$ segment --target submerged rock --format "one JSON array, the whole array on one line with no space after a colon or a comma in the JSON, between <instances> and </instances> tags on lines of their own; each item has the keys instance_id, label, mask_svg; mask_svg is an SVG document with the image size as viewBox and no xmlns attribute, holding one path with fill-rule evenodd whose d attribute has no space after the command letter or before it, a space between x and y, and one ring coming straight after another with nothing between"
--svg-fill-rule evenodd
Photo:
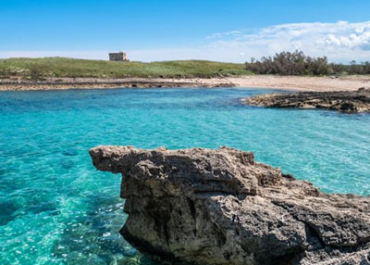
<instances>
[{"instance_id":1,"label":"submerged rock","mask_svg":"<svg viewBox=\"0 0 370 265\"><path fill-rule=\"evenodd\" d=\"M255 162L253 153L222 147L216 150L196 148L181 150L168 150L164 148L145 150L128 147L100 146L89 151L96 169L122 174L121 197L126 199L124 211L128 214L128 220L120 232L124 238L140 251L150 256L153 260L168 264L224 265L309 265L313 264L326 265L363 265L370 264L370 198L351 195L323 194L309 182L298 180L289 175L284 175L280 169Z\"/></svg>"},{"instance_id":2,"label":"submerged rock","mask_svg":"<svg viewBox=\"0 0 370 265\"><path fill-rule=\"evenodd\" d=\"M267 107L282 108L292 108L313 109L313 108L334 110L345 113L349 113L370 112L370 89L360 88L359 90L355 91L318 92L302 92L296 93L272 94L258 95L250 98L246 98L241 101L247 104Z\"/></svg>"}]
</instances>

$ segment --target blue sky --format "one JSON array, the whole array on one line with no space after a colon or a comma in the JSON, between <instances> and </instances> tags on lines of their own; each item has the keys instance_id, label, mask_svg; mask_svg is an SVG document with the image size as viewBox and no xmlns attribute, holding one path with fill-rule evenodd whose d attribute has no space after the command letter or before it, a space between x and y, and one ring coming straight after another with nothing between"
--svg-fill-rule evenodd
<instances>
[{"instance_id":1,"label":"blue sky","mask_svg":"<svg viewBox=\"0 0 370 265\"><path fill-rule=\"evenodd\" d=\"M0 57L25 56L65 56L104 59L107 51L126 50L133 59L141 60L180 59L212 59L226 61L243 61L251 57L258 57L262 54L286 49L303 48L307 54L320 55L326 42L333 44L327 52L332 55L333 60L346 61L352 56L359 60L363 58L369 60L370 40L370 24L368 28L370 0L308 0L304 1L282 0L243 1L239 0L177 0L134 0L76 1L66 0L62 1L48 0L0 0ZM320 32L314 32L317 27L323 28ZM315 40L315 47L310 44L310 40ZM280 35L290 31L287 37ZM351 35L357 34L358 38Z\"/></svg>"}]
</instances>

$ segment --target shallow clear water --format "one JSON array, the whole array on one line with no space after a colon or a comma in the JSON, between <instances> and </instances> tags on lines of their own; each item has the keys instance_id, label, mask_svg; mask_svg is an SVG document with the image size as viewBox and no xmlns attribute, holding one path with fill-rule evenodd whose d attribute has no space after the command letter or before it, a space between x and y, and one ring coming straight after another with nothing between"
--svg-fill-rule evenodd
<instances>
[{"instance_id":1,"label":"shallow clear water","mask_svg":"<svg viewBox=\"0 0 370 265\"><path fill-rule=\"evenodd\" d=\"M173 89L127 90L112 90L20 92L0 92L0 264L151 264L146 259L137 253L119 236L118 232L126 217L122 212L123 201L119 198L120 176L96 171L92 165L88 153L89 148L99 145L133 145L143 148L152 148L160 146L171 148L203 147L214 148L225 145L255 152L258 161L281 167L283 171L313 182L326 192L348 192L364 195L370 194L370 115L346 115L328 111L266 109L239 105L239 98L265 92L260 90L236 89Z\"/></svg>"}]
</instances>

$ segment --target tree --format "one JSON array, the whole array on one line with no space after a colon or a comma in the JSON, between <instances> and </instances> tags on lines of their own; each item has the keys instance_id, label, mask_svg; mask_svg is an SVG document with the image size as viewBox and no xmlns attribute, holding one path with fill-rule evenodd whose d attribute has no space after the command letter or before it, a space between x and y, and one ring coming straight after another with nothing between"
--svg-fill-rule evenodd
<instances>
[{"instance_id":1,"label":"tree","mask_svg":"<svg viewBox=\"0 0 370 265\"><path fill-rule=\"evenodd\" d=\"M337 64L329 63L328 58L326 57L314 57L306 56L302 51L298 51L293 52L283 52L275 54L273 57L262 57L260 61L253 58L252 57L251 62L246 62L246 69L254 73L259 74L290 75L313 75L317 76L321 75L344 74L348 73L351 74L370 74L370 63L366 62L359 64L352 60L349 65Z\"/></svg>"}]
</instances>

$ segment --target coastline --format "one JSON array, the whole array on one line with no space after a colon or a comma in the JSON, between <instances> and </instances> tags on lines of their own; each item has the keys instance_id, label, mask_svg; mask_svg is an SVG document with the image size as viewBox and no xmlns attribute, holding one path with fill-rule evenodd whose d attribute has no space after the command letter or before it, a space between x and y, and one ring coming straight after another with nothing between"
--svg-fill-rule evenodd
<instances>
[{"instance_id":1,"label":"coastline","mask_svg":"<svg viewBox=\"0 0 370 265\"><path fill-rule=\"evenodd\" d=\"M235 87L235 85L226 79L204 79L196 78L198 79L182 78L175 79L161 78L124 78L120 79L112 78L107 79L99 78L52 78L41 81L25 80L18 80L14 79L10 80L0 80L0 91L37 91L58 90L81 89L98 89L131 88L138 89L161 88L199 88L203 87L207 88L226 87Z\"/></svg>"},{"instance_id":2,"label":"coastline","mask_svg":"<svg viewBox=\"0 0 370 265\"><path fill-rule=\"evenodd\" d=\"M91 89L120 88L197 88L205 87L206 88L229 87L272 89L294 91L354 91L361 87L370 87L370 76L354 76L332 77L283 76L261 75L251 75L249 76L209 78L179 78L175 79L163 78L126 78L120 79L86 78L52 78L41 81L24 80L16 79L6 79L0 80L0 91L22 91L45 90Z\"/></svg>"}]
</instances>

